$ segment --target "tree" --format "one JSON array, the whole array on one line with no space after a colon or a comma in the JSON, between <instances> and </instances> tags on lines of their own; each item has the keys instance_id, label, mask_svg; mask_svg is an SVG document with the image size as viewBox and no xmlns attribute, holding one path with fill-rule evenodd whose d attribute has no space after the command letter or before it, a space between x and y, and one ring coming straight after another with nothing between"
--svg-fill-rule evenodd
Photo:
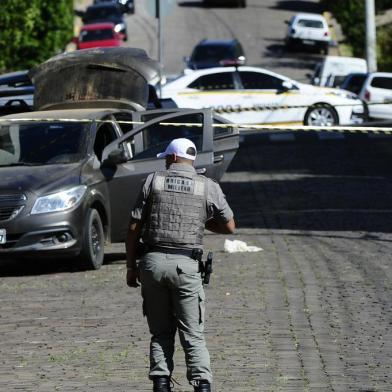
<instances>
[{"instance_id":1,"label":"tree","mask_svg":"<svg viewBox=\"0 0 392 392\"><path fill-rule=\"evenodd\" d=\"M20 69L28 69L46 60L56 54L62 51L73 36L73 0L1 0L0 5L0 69L2 72Z\"/></svg>"}]
</instances>

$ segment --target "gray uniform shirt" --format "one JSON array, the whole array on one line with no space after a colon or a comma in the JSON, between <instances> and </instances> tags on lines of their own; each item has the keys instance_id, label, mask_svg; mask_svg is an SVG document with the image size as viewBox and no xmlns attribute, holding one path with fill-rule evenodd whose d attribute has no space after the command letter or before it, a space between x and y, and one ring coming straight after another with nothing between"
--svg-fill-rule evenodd
<instances>
[{"instance_id":1,"label":"gray uniform shirt","mask_svg":"<svg viewBox=\"0 0 392 392\"><path fill-rule=\"evenodd\" d=\"M233 213L227 202L225 197L218 183L208 178L207 179L207 201L206 205L207 217L216 219L218 222L225 223L229 221L233 217ZM147 200L151 190L152 181L154 174L152 173L147 178L140 193L137 201L131 213L131 221L144 221L148 220L147 211L148 211L147 204ZM186 164L173 163L168 170L184 171L194 173L196 172L193 166Z\"/></svg>"}]
</instances>

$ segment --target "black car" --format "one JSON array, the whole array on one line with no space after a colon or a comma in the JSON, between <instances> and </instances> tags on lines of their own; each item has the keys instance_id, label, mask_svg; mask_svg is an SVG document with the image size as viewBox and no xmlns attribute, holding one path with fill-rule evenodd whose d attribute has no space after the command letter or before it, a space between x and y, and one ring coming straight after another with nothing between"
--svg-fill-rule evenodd
<instances>
[{"instance_id":1,"label":"black car","mask_svg":"<svg viewBox=\"0 0 392 392\"><path fill-rule=\"evenodd\" d=\"M115 24L115 31L124 35L125 42L128 39L126 23L123 16L123 10L121 6L113 2L105 2L89 6L85 12L81 14L83 23L86 24L98 23L107 22L111 22Z\"/></svg>"},{"instance_id":2,"label":"black car","mask_svg":"<svg viewBox=\"0 0 392 392\"><path fill-rule=\"evenodd\" d=\"M19 71L0 75L0 115L4 115L14 113L25 112L32 109L34 87L28 75L28 70Z\"/></svg>"},{"instance_id":3,"label":"black car","mask_svg":"<svg viewBox=\"0 0 392 392\"><path fill-rule=\"evenodd\" d=\"M5 116L0 119L0 258L23 256L37 257L48 256L77 257L86 268L98 269L102 265L105 243L124 242L130 212L145 178L151 172L165 169L165 159L157 159L156 154L164 150L172 139L182 137L191 139L196 145L198 153L195 165L198 172L218 180L222 177L238 148L239 139L238 130L208 109L195 110L174 108L147 110L149 91L148 82L153 82L159 73L158 63L147 57L143 50L128 48L105 48L107 49L77 51L56 56L30 72L35 87L34 98L38 111Z\"/></svg>"},{"instance_id":4,"label":"black car","mask_svg":"<svg viewBox=\"0 0 392 392\"><path fill-rule=\"evenodd\" d=\"M124 13L133 14L135 11L135 7L134 0L94 0L94 2L93 4L113 3L119 5Z\"/></svg>"},{"instance_id":5,"label":"black car","mask_svg":"<svg viewBox=\"0 0 392 392\"><path fill-rule=\"evenodd\" d=\"M246 59L241 43L236 39L222 40L212 40L204 39L197 44L190 57L185 59L188 69L200 69L224 66L233 66L245 65Z\"/></svg>"}]
</instances>

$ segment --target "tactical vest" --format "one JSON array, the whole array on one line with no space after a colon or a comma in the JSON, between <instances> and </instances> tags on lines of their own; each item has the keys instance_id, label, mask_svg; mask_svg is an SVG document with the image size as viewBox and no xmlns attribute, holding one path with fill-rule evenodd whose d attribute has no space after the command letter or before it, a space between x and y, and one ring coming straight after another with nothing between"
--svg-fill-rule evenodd
<instances>
[{"instance_id":1,"label":"tactical vest","mask_svg":"<svg viewBox=\"0 0 392 392\"><path fill-rule=\"evenodd\" d=\"M207 216L206 206L207 194L207 189L206 178L191 172L169 170L165 172L159 172L155 174L152 183L151 192L149 198L149 219L146 225L143 237L144 242L150 245L186 248L202 247L203 241L204 229Z\"/></svg>"}]
</instances>

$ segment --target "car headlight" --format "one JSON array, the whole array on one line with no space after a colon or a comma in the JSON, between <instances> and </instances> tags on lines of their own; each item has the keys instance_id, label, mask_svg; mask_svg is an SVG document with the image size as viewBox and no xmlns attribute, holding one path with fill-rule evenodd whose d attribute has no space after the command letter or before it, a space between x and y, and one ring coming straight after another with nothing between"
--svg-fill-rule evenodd
<instances>
[{"instance_id":1,"label":"car headlight","mask_svg":"<svg viewBox=\"0 0 392 392\"><path fill-rule=\"evenodd\" d=\"M71 208L78 204L83 197L87 189L87 186L82 185L67 190L37 198L32 209L31 214L37 214L63 211Z\"/></svg>"},{"instance_id":2,"label":"car headlight","mask_svg":"<svg viewBox=\"0 0 392 392\"><path fill-rule=\"evenodd\" d=\"M114 28L115 32L119 33L120 32L125 28L125 24L123 23L118 23L120 24L116 24Z\"/></svg>"}]
</instances>

